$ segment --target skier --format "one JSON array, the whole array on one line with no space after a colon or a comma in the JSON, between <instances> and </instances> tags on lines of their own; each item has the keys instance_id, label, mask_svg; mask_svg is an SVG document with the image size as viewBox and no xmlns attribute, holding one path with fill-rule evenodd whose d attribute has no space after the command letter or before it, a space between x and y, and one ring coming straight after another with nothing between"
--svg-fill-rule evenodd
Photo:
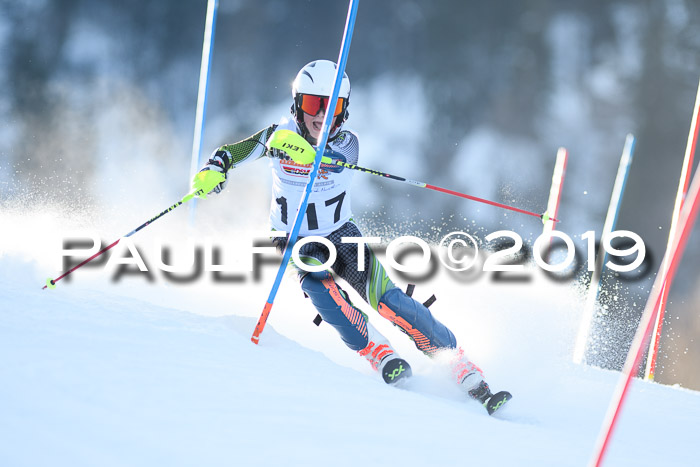
<instances>
[{"instance_id":1,"label":"skier","mask_svg":"<svg viewBox=\"0 0 700 467\"><path fill-rule=\"evenodd\" d=\"M371 250L365 246L363 257L358 264L358 245L340 242L343 237L362 237L361 232L353 220L350 203L352 170L324 164L315 180L299 235L325 237L336 247L337 257L330 271L308 272L296 267L302 289L324 320L335 328L346 345L368 360L388 384L395 384L412 375L410 365L398 355L389 342L369 321L367 316L351 302L349 296L336 282L335 277L340 277L382 316L397 326L413 340L418 349L430 356L449 351L455 380L471 398L479 400L491 414L511 397L507 392L492 394L479 368L465 357L452 332L433 317L428 308L394 285ZM286 118L237 143L224 145L215 150L206 164L192 181L193 188L206 194L222 192L227 183L229 170L267 156L273 173L270 219L273 229L287 233L287 238L274 239L277 247L283 253L292 227L294 209L299 206L312 166L297 163L284 153L266 145L275 131L284 129L296 132L313 145L317 144L334 82L336 64L325 59L307 63L298 73L292 85L291 118ZM342 126L348 117L348 108L351 89L348 77L343 75L325 154L351 164L357 164L359 152L358 135ZM329 258L329 250L320 243L307 243L300 249L299 256L306 265L323 265Z\"/></svg>"}]
</instances>

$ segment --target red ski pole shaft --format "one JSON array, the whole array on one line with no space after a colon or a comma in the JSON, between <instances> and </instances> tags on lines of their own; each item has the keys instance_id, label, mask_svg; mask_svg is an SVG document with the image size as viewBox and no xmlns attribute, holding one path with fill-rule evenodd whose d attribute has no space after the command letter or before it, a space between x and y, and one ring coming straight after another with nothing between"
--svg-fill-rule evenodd
<instances>
[{"instance_id":1,"label":"red ski pole shaft","mask_svg":"<svg viewBox=\"0 0 700 467\"><path fill-rule=\"evenodd\" d=\"M48 288L55 288L55 283L91 261L104 253L119 243L121 237L108 246L93 255L67 271L55 279L48 279L46 285L42 286L42 290Z\"/></svg>"},{"instance_id":2,"label":"red ski pole shaft","mask_svg":"<svg viewBox=\"0 0 700 467\"><path fill-rule=\"evenodd\" d=\"M174 209L185 203L204 191L200 190L199 191L188 194L176 203L122 237L85 260L76 266L65 272L55 279L48 278L47 283L42 287L42 291L47 288L55 288L55 283L96 258L118 244L121 238L129 237L157 220Z\"/></svg>"},{"instance_id":3,"label":"red ski pole shaft","mask_svg":"<svg viewBox=\"0 0 700 467\"><path fill-rule=\"evenodd\" d=\"M439 187L422 182L412 180L376 170L364 168L338 160L328 158L324 158L324 162L339 166L353 170L357 170L361 172L388 178L422 188L426 188L459 197L486 204L539 218L544 222L548 221L559 222L557 218L549 217L547 213L540 214L504 204L480 198L463 193L448 189Z\"/></svg>"},{"instance_id":4,"label":"red ski pole shaft","mask_svg":"<svg viewBox=\"0 0 700 467\"><path fill-rule=\"evenodd\" d=\"M439 187L428 184L424 184L426 188L445 193L455 196L486 204L524 214L536 217L544 221L545 214L539 214L504 204L480 198L452 190ZM558 219L549 216L548 219L554 222L558 222Z\"/></svg>"}]
</instances>

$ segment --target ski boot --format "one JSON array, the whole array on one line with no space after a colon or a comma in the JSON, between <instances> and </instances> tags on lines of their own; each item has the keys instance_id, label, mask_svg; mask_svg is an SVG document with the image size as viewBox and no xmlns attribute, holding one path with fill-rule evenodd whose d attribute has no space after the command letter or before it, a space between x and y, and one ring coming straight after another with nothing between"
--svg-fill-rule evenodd
<instances>
[{"instance_id":1,"label":"ski boot","mask_svg":"<svg viewBox=\"0 0 700 467\"><path fill-rule=\"evenodd\" d=\"M367 326L369 341L367 346L358 352L359 354L367 359L375 370L379 371L383 379L387 384L394 385L402 383L412 375L412 371L408 362L398 356L391 346L387 339L383 336L368 322Z\"/></svg>"},{"instance_id":2,"label":"ski boot","mask_svg":"<svg viewBox=\"0 0 700 467\"><path fill-rule=\"evenodd\" d=\"M490 391L488 384L484 381L482 370L466 358L462 349L459 348L453 362L453 373L456 380L460 386L471 398L476 400L482 404L490 415L500 409L512 396L508 391L501 391L495 394Z\"/></svg>"}]
</instances>

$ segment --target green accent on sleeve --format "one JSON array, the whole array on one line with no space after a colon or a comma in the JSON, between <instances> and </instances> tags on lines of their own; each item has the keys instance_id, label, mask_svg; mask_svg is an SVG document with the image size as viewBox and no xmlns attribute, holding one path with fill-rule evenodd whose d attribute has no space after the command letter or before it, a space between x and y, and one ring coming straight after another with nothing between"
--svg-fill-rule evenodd
<instances>
[{"instance_id":1,"label":"green accent on sleeve","mask_svg":"<svg viewBox=\"0 0 700 467\"><path fill-rule=\"evenodd\" d=\"M272 125L264 129L245 139L235 143L223 145L218 150L226 151L230 154L232 159L231 161L232 167L234 167L248 160L255 152L259 145L264 147L270 137L274 132L278 125ZM263 157L266 153L265 148L256 159Z\"/></svg>"}]
</instances>

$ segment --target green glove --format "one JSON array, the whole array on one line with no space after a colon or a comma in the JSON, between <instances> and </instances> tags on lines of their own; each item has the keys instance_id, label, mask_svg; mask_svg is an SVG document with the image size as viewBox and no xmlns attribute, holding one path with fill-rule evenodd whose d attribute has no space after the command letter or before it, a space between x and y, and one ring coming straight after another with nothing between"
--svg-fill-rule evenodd
<instances>
[{"instance_id":1,"label":"green glove","mask_svg":"<svg viewBox=\"0 0 700 467\"><path fill-rule=\"evenodd\" d=\"M199 172L195 175L192 181L192 190L189 194L206 200L206 196L212 192L220 192L223 187L223 185L226 181L226 176L224 173L211 169L207 169Z\"/></svg>"}]
</instances>

